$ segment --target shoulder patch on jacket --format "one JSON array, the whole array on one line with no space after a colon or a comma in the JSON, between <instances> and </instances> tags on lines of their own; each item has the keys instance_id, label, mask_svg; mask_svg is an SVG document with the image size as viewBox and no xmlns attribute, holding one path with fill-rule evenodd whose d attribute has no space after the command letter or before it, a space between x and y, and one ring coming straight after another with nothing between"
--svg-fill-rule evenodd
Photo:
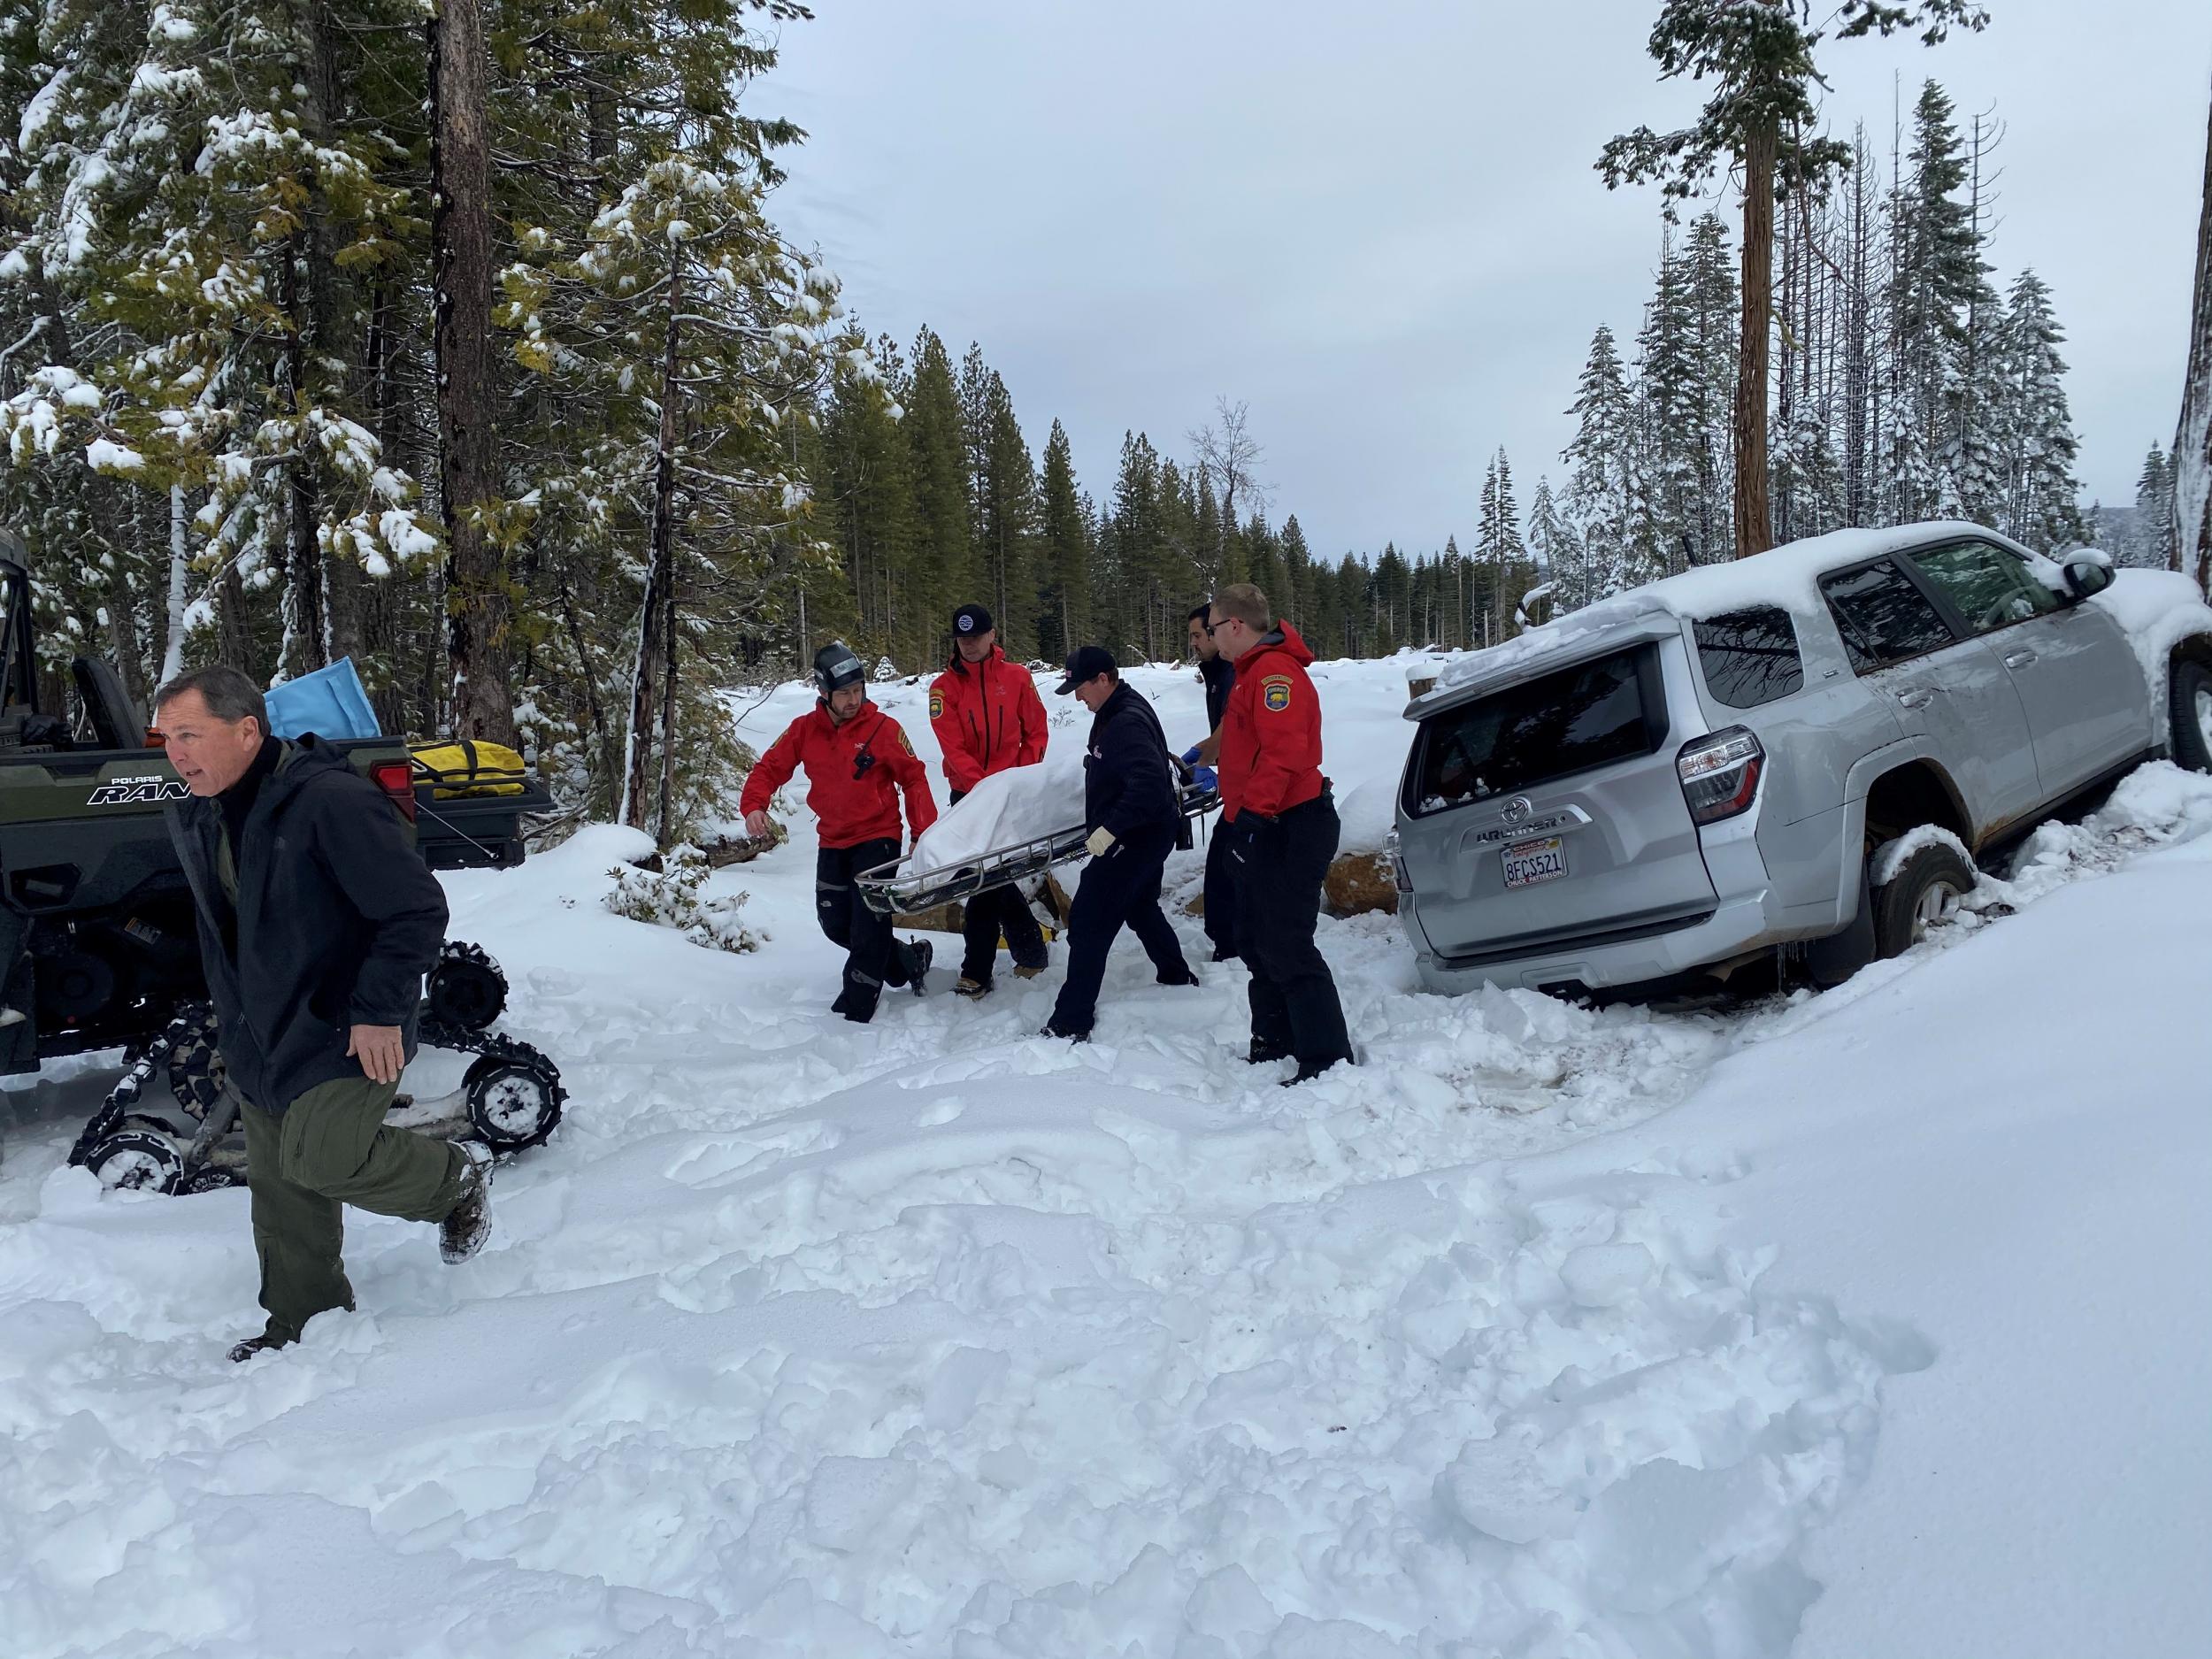
<instances>
[{"instance_id":1,"label":"shoulder patch on jacket","mask_svg":"<svg viewBox=\"0 0 2212 1659\"><path fill-rule=\"evenodd\" d=\"M1292 700L1293 682L1290 677L1286 675L1272 675L1263 679L1261 689L1263 704L1271 711L1281 711L1288 708Z\"/></svg>"},{"instance_id":2,"label":"shoulder patch on jacket","mask_svg":"<svg viewBox=\"0 0 2212 1659\"><path fill-rule=\"evenodd\" d=\"M941 689L934 687L930 690L928 707L930 718L934 721L941 718L945 708L945 697Z\"/></svg>"},{"instance_id":3,"label":"shoulder patch on jacket","mask_svg":"<svg viewBox=\"0 0 2212 1659\"><path fill-rule=\"evenodd\" d=\"M905 753L911 757L916 754L910 740L902 727L897 733L899 743Z\"/></svg>"}]
</instances>

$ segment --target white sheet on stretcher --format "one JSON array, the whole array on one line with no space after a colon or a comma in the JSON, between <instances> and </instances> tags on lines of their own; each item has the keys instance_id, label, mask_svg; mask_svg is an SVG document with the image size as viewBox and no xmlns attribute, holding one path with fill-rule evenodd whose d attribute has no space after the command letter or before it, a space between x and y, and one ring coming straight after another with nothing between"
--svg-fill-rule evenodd
<instances>
[{"instance_id":1,"label":"white sheet on stretcher","mask_svg":"<svg viewBox=\"0 0 2212 1659\"><path fill-rule=\"evenodd\" d=\"M975 863L987 853L1079 826L1084 819L1083 745L1063 737L1039 764L993 774L947 811L916 841L906 872L927 876Z\"/></svg>"}]
</instances>

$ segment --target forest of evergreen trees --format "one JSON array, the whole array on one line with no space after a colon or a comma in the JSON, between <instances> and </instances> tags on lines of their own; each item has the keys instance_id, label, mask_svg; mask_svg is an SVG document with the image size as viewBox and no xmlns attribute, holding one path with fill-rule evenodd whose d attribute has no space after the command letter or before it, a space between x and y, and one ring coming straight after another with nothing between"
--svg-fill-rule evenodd
<instances>
[{"instance_id":1,"label":"forest of evergreen trees","mask_svg":"<svg viewBox=\"0 0 2212 1659\"><path fill-rule=\"evenodd\" d=\"M909 673L942 660L952 604L981 596L1013 653L1051 661L1086 638L1149 659L1178 655L1187 609L1221 580L1256 580L1325 656L1479 643L1650 577L1729 556L1738 280L1729 227L1710 211L1663 229L1652 296L1627 341L1601 326L1571 396L1576 436L1523 508L1505 449L1470 461L1466 547L1313 549L1292 511L1272 520L1260 436L1230 398L1177 444L1126 433L1109 489L1094 497L1059 422L1016 403L980 346L866 337L826 274L772 223L777 153L802 134L741 109L741 93L774 58L763 27L805 16L790 0L363 0L341 11L273 0L50 0L0 18L0 516L30 547L48 671L83 650L111 657L138 696L182 662L224 659L272 680L351 656L390 729L514 733L542 756L572 810L675 829L726 804L724 688L792 672L833 635ZM1886 157L1859 132L1836 187L1786 198L1777 225L1770 490L1777 539L1946 514L1980 519L2053 550L2082 536L2053 296L2030 270L1998 287L1989 253L1992 121L1961 118L1931 81Z\"/></svg>"}]
</instances>

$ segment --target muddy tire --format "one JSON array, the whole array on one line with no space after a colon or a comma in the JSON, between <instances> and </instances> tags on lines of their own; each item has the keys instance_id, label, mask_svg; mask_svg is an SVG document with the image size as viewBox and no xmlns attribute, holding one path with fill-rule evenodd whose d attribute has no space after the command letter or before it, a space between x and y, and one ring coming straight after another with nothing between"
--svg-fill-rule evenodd
<instances>
[{"instance_id":1,"label":"muddy tire","mask_svg":"<svg viewBox=\"0 0 2212 1659\"><path fill-rule=\"evenodd\" d=\"M2170 680L2170 754L2177 764L2198 772L2212 772L2212 667L2200 658L2185 657L2175 661Z\"/></svg>"},{"instance_id":2,"label":"muddy tire","mask_svg":"<svg viewBox=\"0 0 2212 1659\"><path fill-rule=\"evenodd\" d=\"M1924 937L1929 926L1947 918L1977 883L1977 874L1955 847L1938 842L1916 849L1884 884L1873 889L1872 902L1877 956L1893 959Z\"/></svg>"}]
</instances>

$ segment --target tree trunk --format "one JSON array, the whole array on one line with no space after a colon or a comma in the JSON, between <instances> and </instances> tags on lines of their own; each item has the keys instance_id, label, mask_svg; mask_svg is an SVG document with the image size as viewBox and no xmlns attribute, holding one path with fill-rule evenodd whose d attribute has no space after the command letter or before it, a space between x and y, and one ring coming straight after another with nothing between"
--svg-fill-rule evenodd
<instances>
[{"instance_id":1,"label":"tree trunk","mask_svg":"<svg viewBox=\"0 0 2212 1659\"><path fill-rule=\"evenodd\" d=\"M157 677L157 685L165 685L182 672L188 575L187 537L188 516L185 492L180 485L172 485L169 494L170 520L170 545L164 653Z\"/></svg>"},{"instance_id":2,"label":"tree trunk","mask_svg":"<svg viewBox=\"0 0 2212 1659\"><path fill-rule=\"evenodd\" d=\"M220 662L259 679L254 663L244 588L234 561L226 566L219 588L219 650Z\"/></svg>"},{"instance_id":3,"label":"tree trunk","mask_svg":"<svg viewBox=\"0 0 2212 1659\"><path fill-rule=\"evenodd\" d=\"M658 727L659 763L655 821L656 841L664 848L672 844L674 828L672 809L673 780L676 768L676 749L680 641L677 627L676 586L672 579L666 584L660 631L663 648L662 687Z\"/></svg>"},{"instance_id":4,"label":"tree trunk","mask_svg":"<svg viewBox=\"0 0 2212 1659\"><path fill-rule=\"evenodd\" d=\"M280 290L283 310L290 324L282 355L288 411L297 428L293 457L285 468L287 506L286 579L282 602L283 632L278 669L287 680L324 665L326 622L321 549L319 540L319 483L304 426L309 401L305 383L311 322L302 292L301 268L309 254L303 237L294 235L280 250Z\"/></svg>"},{"instance_id":5,"label":"tree trunk","mask_svg":"<svg viewBox=\"0 0 2212 1659\"><path fill-rule=\"evenodd\" d=\"M1773 186L1778 134L1770 119L1755 123L1747 134L1741 259L1741 328L1734 412L1735 469L1733 500L1736 557L1745 557L1765 550L1772 545L1769 501L1767 415L1773 240Z\"/></svg>"},{"instance_id":6,"label":"tree trunk","mask_svg":"<svg viewBox=\"0 0 2212 1659\"><path fill-rule=\"evenodd\" d=\"M436 292L434 333L441 442L442 505L447 538L448 652L454 692L452 723L456 736L511 743L515 739L507 660L511 604L503 556L478 516L498 498L491 317L492 276L485 55L480 0L440 0L429 29L433 104L432 225Z\"/></svg>"},{"instance_id":7,"label":"tree trunk","mask_svg":"<svg viewBox=\"0 0 2212 1659\"><path fill-rule=\"evenodd\" d=\"M2178 570L2185 558L2201 591L2212 592L2212 117L2208 117L2206 166L2199 228L2187 374L2179 421L2171 454L2174 489L2173 561Z\"/></svg>"},{"instance_id":8,"label":"tree trunk","mask_svg":"<svg viewBox=\"0 0 2212 1659\"><path fill-rule=\"evenodd\" d=\"M678 405L682 394L678 380L680 315L684 302L680 245L672 248L670 283L647 584L641 604L638 652L633 680L621 821L634 827L645 828L651 771L655 701L663 658L673 642L661 634L673 588L674 537L674 453L679 439Z\"/></svg>"}]
</instances>

